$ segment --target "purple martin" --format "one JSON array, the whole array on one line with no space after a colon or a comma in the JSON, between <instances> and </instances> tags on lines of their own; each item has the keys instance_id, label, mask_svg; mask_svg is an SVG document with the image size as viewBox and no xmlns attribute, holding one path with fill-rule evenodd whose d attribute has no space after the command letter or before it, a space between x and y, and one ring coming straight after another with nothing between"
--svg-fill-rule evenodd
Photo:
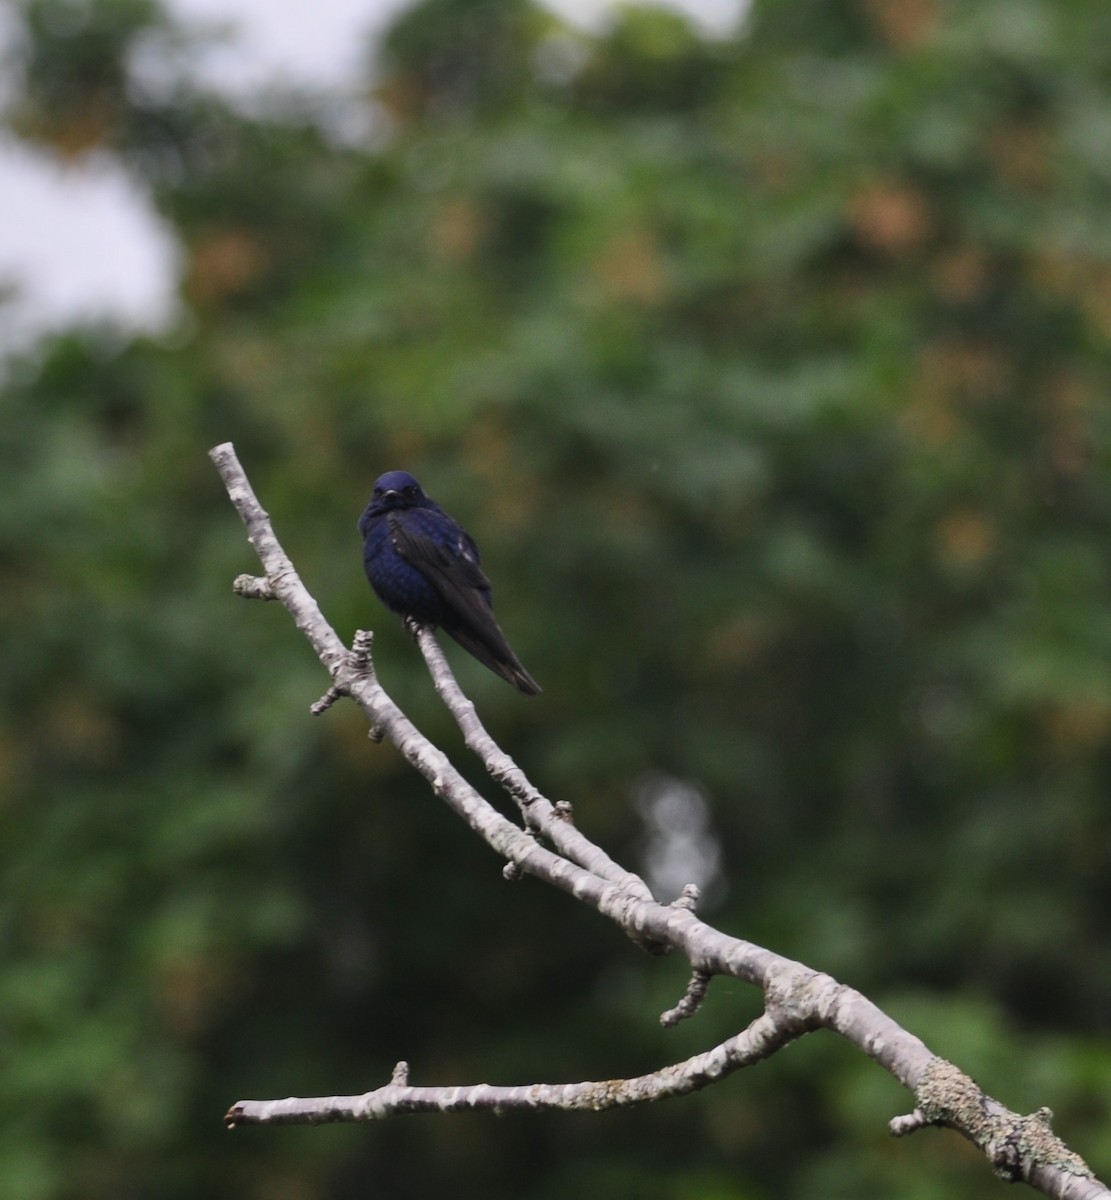
<instances>
[{"instance_id":1,"label":"purple martin","mask_svg":"<svg viewBox=\"0 0 1111 1200\"><path fill-rule=\"evenodd\" d=\"M406 471L390 471L375 482L371 499L358 523L364 542L365 573L375 593L389 609L420 625L442 628L475 657L525 695L537 695L541 690L513 652L493 613L490 582L481 567L479 551L472 537L434 501L426 496L417 480Z\"/></svg>"}]
</instances>

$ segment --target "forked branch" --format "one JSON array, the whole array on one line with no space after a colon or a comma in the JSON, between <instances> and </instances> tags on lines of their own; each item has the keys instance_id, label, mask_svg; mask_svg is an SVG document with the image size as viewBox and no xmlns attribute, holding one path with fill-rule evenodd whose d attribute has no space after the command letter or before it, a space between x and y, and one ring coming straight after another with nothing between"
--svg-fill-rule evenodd
<instances>
[{"instance_id":1,"label":"forked branch","mask_svg":"<svg viewBox=\"0 0 1111 1200\"><path fill-rule=\"evenodd\" d=\"M548 801L488 734L456 682L431 630L414 630L437 689L462 730L466 742L517 805L523 825L513 824L463 778L446 756L417 730L382 688L373 667L370 633L360 632L349 652L325 619L278 542L229 442L210 452L263 567L263 578L239 577L234 588L246 598L275 599L287 609L328 672L332 683L311 711L321 713L342 697L352 698L366 714L373 738L390 741L458 816L506 861L506 872L534 875L584 902L615 923L640 946L683 953L693 971L686 995L662 1019L669 1025L694 1014L714 975L727 975L761 988L765 1011L741 1033L705 1053L636 1078L598 1082L504 1086L412 1087L406 1064L399 1064L390 1083L360 1096L237 1102L225 1117L229 1125L373 1120L404 1113L469 1109L598 1109L657 1100L694 1091L767 1056L808 1031L825 1029L841 1036L873 1059L913 1093L914 1111L891 1121L891 1132L901 1135L931 1124L953 1127L981 1148L997 1173L1008 1180L1023 1180L1058 1200L1111 1200L1111 1193L1051 1130L1048 1109L1025 1117L999 1105L953 1065L940 1058L857 991L774 952L711 928L695 914L693 889L669 906L656 902L641 879L613 861L570 822L568 807Z\"/></svg>"}]
</instances>

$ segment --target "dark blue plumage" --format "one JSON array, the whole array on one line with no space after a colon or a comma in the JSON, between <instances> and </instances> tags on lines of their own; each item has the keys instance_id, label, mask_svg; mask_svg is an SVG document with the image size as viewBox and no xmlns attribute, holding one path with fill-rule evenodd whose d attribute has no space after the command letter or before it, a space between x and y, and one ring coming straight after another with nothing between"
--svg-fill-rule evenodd
<instances>
[{"instance_id":1,"label":"dark blue plumage","mask_svg":"<svg viewBox=\"0 0 1111 1200\"><path fill-rule=\"evenodd\" d=\"M541 690L514 654L494 616L489 581L481 568L478 548L468 533L423 492L417 480L405 471L392 471L381 476L375 483L371 500L358 522L364 541L364 565L371 587L388 608L421 625L441 627L476 658L527 696L538 694Z\"/></svg>"}]
</instances>

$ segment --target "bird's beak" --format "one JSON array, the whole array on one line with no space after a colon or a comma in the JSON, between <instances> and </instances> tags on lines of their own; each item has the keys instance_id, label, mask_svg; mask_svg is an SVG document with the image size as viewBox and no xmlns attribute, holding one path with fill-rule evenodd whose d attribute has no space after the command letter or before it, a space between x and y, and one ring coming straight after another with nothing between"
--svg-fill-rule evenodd
<instances>
[{"instance_id":1,"label":"bird's beak","mask_svg":"<svg viewBox=\"0 0 1111 1200\"><path fill-rule=\"evenodd\" d=\"M398 497L400 493L395 490L391 489L383 492L383 499L394 499Z\"/></svg>"}]
</instances>

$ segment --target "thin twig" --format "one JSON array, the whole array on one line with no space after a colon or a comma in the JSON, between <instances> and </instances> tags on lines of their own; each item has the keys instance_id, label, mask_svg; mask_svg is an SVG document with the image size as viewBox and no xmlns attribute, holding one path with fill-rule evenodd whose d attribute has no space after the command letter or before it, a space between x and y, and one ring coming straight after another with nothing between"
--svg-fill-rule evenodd
<instances>
[{"instance_id":1,"label":"thin twig","mask_svg":"<svg viewBox=\"0 0 1111 1200\"><path fill-rule=\"evenodd\" d=\"M661 1014L660 1023L665 1027L670 1027L694 1015L705 999L712 976L705 972L695 970L692 975L684 995L677 1005Z\"/></svg>"},{"instance_id":2,"label":"thin twig","mask_svg":"<svg viewBox=\"0 0 1111 1200\"><path fill-rule=\"evenodd\" d=\"M428 667L436 689L461 730L466 745L480 758L491 777L503 787L517 803L528 825L542 835L563 855L601 878L617 884L640 898L651 899L651 891L639 876L624 869L579 831L530 781L523 770L491 737L479 719L474 703L464 695L432 630L427 627L416 627L414 635Z\"/></svg>"},{"instance_id":3,"label":"thin twig","mask_svg":"<svg viewBox=\"0 0 1111 1200\"><path fill-rule=\"evenodd\" d=\"M766 1012L754 1020L747 1029L714 1048L687 1060L635 1078L576 1083L505 1086L484 1085L425 1087L409 1086L407 1070L399 1082L397 1068L390 1084L359 1096L237 1102L224 1118L229 1127L244 1124L312 1124L328 1122L374 1120L401 1114L479 1110L507 1111L515 1109L577 1111L595 1111L661 1100L694 1092L768 1056L804 1032Z\"/></svg>"}]
</instances>

